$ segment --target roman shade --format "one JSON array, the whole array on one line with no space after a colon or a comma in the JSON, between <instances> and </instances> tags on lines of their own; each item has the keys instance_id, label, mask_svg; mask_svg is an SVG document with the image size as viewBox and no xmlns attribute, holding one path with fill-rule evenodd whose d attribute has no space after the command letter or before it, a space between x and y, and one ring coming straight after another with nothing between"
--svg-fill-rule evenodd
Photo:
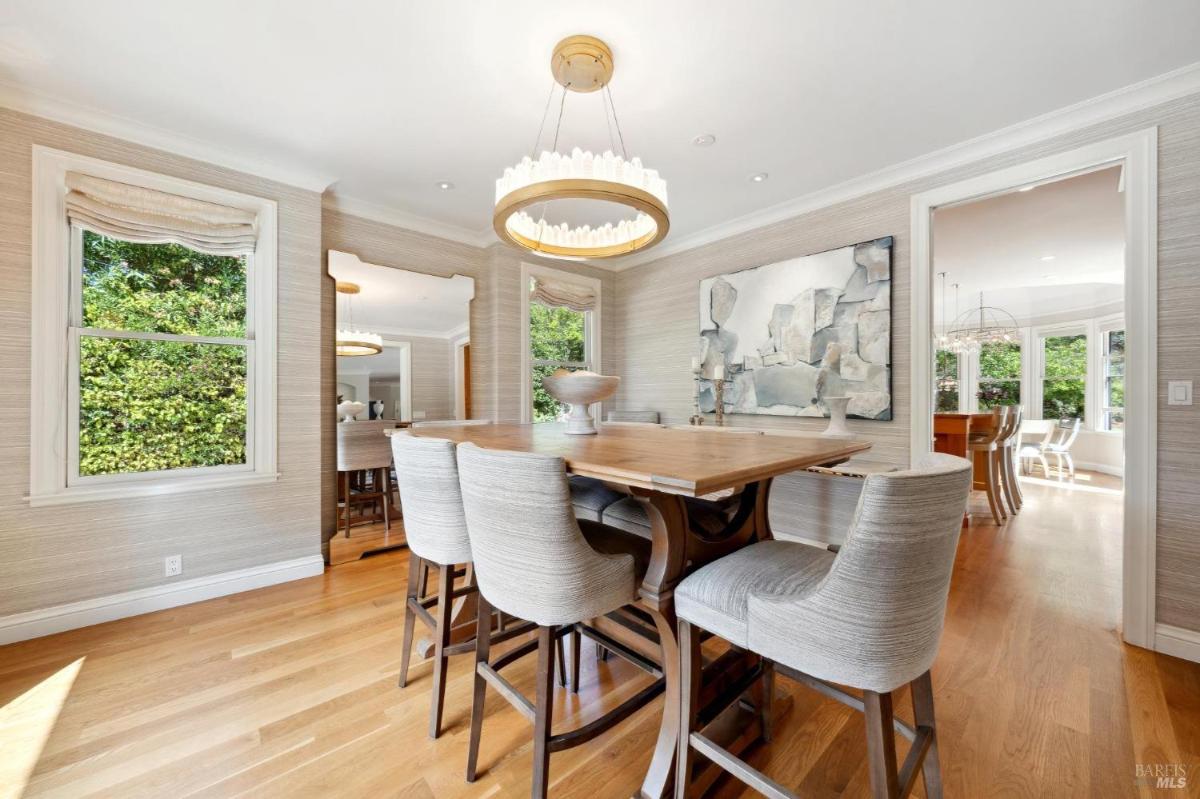
<instances>
[{"instance_id":1,"label":"roman shade","mask_svg":"<svg viewBox=\"0 0 1200 799\"><path fill-rule=\"evenodd\" d=\"M74 172L66 172L66 209L69 221L98 233L130 241L153 243L175 243L206 253L218 255L239 255L254 252L257 237L256 214L249 210L212 203Z\"/></svg>"},{"instance_id":2,"label":"roman shade","mask_svg":"<svg viewBox=\"0 0 1200 799\"><path fill-rule=\"evenodd\" d=\"M549 280L535 276L530 296L530 300L549 307L563 307L579 312L594 310L598 299L595 291L589 287L574 283Z\"/></svg>"}]
</instances>

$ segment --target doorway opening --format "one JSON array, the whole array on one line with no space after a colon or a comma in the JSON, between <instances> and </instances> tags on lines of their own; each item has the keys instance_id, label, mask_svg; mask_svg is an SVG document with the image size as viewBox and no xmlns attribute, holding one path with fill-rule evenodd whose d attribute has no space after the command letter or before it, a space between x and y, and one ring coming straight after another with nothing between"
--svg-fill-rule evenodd
<instances>
[{"instance_id":1,"label":"doorway opening","mask_svg":"<svg viewBox=\"0 0 1200 799\"><path fill-rule=\"evenodd\" d=\"M1154 648L1154 548L1156 232L1156 131L1152 129L931 190L913 198L913 452L959 449L975 463L975 485L969 523L1018 543L1028 535L1031 566L1062 558L1062 567L1085 562L1092 565L1086 576L1076 572L1067 580L1096 589L1095 602L1108 607L1126 642Z\"/></svg>"}]
</instances>

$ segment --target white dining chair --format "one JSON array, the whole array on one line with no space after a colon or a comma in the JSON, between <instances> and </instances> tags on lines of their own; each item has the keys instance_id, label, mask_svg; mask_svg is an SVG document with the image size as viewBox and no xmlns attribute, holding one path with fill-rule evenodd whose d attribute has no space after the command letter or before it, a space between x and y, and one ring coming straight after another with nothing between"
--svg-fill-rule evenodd
<instances>
[{"instance_id":1,"label":"white dining chair","mask_svg":"<svg viewBox=\"0 0 1200 799\"><path fill-rule=\"evenodd\" d=\"M1070 451L1077 438L1081 428L1082 420L1077 418L1068 422L1067 426L1061 427L1057 440L1046 445L1045 453L1056 457L1059 480L1062 476L1064 459L1066 462L1070 478L1075 479L1075 466Z\"/></svg>"},{"instance_id":2,"label":"white dining chair","mask_svg":"<svg viewBox=\"0 0 1200 799\"><path fill-rule=\"evenodd\" d=\"M1021 463L1021 471L1025 474L1031 474L1033 460L1037 459L1042 465L1044 476L1049 476L1048 465L1045 455L1046 448L1053 440L1056 427L1055 420L1026 419L1021 422L1020 435L1021 439L1017 455ZM1034 439L1041 439L1029 443L1025 441L1026 437Z\"/></svg>"}]
</instances>

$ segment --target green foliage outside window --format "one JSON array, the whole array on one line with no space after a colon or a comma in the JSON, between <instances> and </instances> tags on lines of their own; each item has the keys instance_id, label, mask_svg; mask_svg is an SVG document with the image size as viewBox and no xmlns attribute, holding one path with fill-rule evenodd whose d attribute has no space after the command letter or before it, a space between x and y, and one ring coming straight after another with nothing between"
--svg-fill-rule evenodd
<instances>
[{"instance_id":1,"label":"green foliage outside window","mask_svg":"<svg viewBox=\"0 0 1200 799\"><path fill-rule=\"evenodd\" d=\"M1045 337L1044 342L1043 402L1042 415L1044 419L1085 419L1087 362L1087 335L1078 335Z\"/></svg>"},{"instance_id":2,"label":"green foliage outside window","mask_svg":"<svg viewBox=\"0 0 1200 799\"><path fill-rule=\"evenodd\" d=\"M565 410L561 404L546 392L542 385L542 378L560 368L575 369L584 368L586 353L585 330L585 314L565 308L551 308L539 303L530 303L530 346L533 411L532 417L535 423L553 421L559 418Z\"/></svg>"},{"instance_id":3,"label":"green foliage outside window","mask_svg":"<svg viewBox=\"0 0 1200 799\"><path fill-rule=\"evenodd\" d=\"M79 412L79 474L84 476L246 463L247 385L247 349L244 345L142 340L92 336L80 335ZM175 244L145 244L120 241L85 231L83 235L82 326L86 328L243 339L246 332L246 264L244 258L203 254Z\"/></svg>"},{"instance_id":4,"label":"green foliage outside window","mask_svg":"<svg viewBox=\"0 0 1200 799\"><path fill-rule=\"evenodd\" d=\"M980 349L979 358L979 384L978 397L980 410L987 410L996 406L1020 404L1021 346L1017 343L994 342L983 344Z\"/></svg>"},{"instance_id":5,"label":"green foliage outside window","mask_svg":"<svg viewBox=\"0 0 1200 799\"><path fill-rule=\"evenodd\" d=\"M936 355L935 369L936 375L936 411L944 413L954 413L959 411L958 362L958 353L946 350L937 350Z\"/></svg>"},{"instance_id":6,"label":"green foliage outside window","mask_svg":"<svg viewBox=\"0 0 1200 799\"><path fill-rule=\"evenodd\" d=\"M1105 428L1109 430L1121 430L1124 425L1124 408L1125 404L1124 393L1125 330L1113 330L1107 332L1105 343Z\"/></svg>"}]
</instances>

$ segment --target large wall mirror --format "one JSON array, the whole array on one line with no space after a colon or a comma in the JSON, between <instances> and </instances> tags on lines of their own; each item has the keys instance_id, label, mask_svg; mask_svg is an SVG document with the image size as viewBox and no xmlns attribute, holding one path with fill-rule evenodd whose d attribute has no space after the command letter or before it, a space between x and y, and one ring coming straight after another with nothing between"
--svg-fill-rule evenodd
<instances>
[{"instance_id":1,"label":"large wall mirror","mask_svg":"<svg viewBox=\"0 0 1200 799\"><path fill-rule=\"evenodd\" d=\"M338 284L336 321L338 333L337 388L338 401L359 401L366 407L354 418L404 422L471 418L469 302L474 298L474 279L460 275L445 278L368 263L351 253L329 250L328 271Z\"/></svg>"}]
</instances>

